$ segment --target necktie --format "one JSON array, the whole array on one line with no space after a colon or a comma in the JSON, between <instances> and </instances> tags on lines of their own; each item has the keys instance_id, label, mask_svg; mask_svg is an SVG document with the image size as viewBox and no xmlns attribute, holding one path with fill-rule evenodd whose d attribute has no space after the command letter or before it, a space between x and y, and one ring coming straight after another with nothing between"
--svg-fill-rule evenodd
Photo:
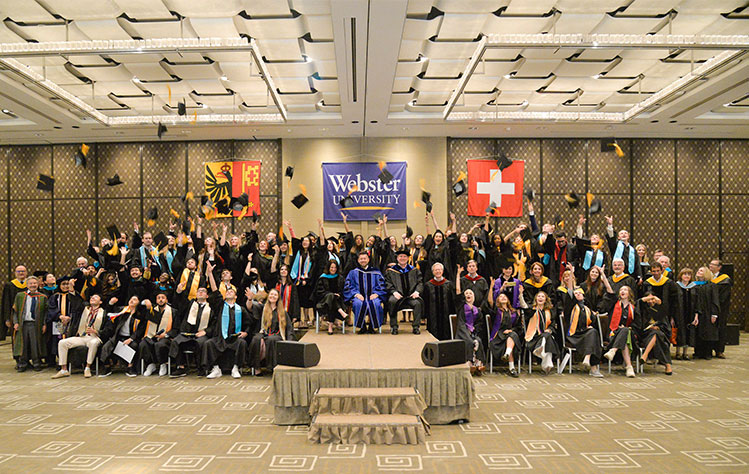
<instances>
[{"instance_id":1,"label":"necktie","mask_svg":"<svg viewBox=\"0 0 749 474\"><path fill-rule=\"evenodd\" d=\"M35 320L36 303L36 298L32 297L31 296L32 301L31 302L30 311L30 315L33 321L34 320Z\"/></svg>"},{"instance_id":2,"label":"necktie","mask_svg":"<svg viewBox=\"0 0 749 474\"><path fill-rule=\"evenodd\" d=\"M92 327L96 316L98 311L98 310L90 312L90 315L88 323L88 327Z\"/></svg>"}]
</instances>

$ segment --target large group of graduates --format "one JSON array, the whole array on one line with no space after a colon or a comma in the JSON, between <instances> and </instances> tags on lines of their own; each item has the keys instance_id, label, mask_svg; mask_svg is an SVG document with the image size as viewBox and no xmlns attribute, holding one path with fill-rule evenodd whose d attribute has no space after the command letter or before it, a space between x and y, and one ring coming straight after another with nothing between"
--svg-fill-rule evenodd
<instances>
[{"instance_id":1,"label":"large group of graduates","mask_svg":"<svg viewBox=\"0 0 749 474\"><path fill-rule=\"evenodd\" d=\"M651 257L644 245L633 246L625 229L615 233L613 217L608 216L603 234L583 235L584 217L580 216L574 235L551 223L538 227L532 204L528 202L529 226L521 225L504 234L488 212L484 221L460 233L454 213L443 232L430 209L426 214L426 235L413 235L410 226L400 238L389 234L387 216L378 215L377 233L366 237L350 232L344 208L342 213L345 232L327 236L321 219L317 231L299 236L287 220L278 234L257 235L257 216L253 216L252 230L241 235L229 235L227 226L216 221L173 222L160 234L134 225L131 235L111 227L110 237L94 243L89 230L86 252L67 275L59 278L45 271L30 272L22 263L15 267L15 278L5 285L2 297L0 339L11 338L17 371L55 368L54 378L67 377L73 352L79 352L85 376L90 378L94 366L102 377L121 366L128 376L185 376L191 361L200 376L219 377L226 371L236 378L247 372L259 375L273 371L277 342L293 340L312 324L331 334L349 325L354 333L380 333L389 316L388 332L399 334L399 322L409 322L413 334L419 334L426 319L426 330L439 340L463 339L472 373L480 375L491 360L494 365L506 360L508 374L518 377L522 361L539 361L544 374L574 353L591 376L602 377L599 365L604 359L624 366L627 377L635 377L634 363L656 360L672 375L672 346L676 359L724 357L732 280L721 272L721 261L715 258L699 269L672 270L669 258L656 250Z\"/></svg>"}]
</instances>

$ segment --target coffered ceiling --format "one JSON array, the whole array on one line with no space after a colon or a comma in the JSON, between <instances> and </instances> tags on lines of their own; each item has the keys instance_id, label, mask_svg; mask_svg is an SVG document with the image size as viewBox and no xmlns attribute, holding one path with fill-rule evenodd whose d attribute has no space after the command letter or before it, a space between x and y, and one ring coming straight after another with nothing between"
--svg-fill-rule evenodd
<instances>
[{"instance_id":1,"label":"coffered ceiling","mask_svg":"<svg viewBox=\"0 0 749 474\"><path fill-rule=\"evenodd\" d=\"M92 2L63 0L0 0L0 143L154 140L159 121L168 127L163 140L329 136L568 136L749 137L749 2L741 0L99 0Z\"/></svg>"}]
</instances>

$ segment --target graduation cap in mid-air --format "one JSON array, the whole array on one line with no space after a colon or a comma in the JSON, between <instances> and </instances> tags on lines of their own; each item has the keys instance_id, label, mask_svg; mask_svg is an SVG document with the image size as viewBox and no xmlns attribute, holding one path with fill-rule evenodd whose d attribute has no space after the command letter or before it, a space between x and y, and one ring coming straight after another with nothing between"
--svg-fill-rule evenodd
<instances>
[{"instance_id":1,"label":"graduation cap in mid-air","mask_svg":"<svg viewBox=\"0 0 749 474\"><path fill-rule=\"evenodd\" d=\"M191 220L187 219L183 219L181 225L181 229L184 234L190 234L192 230L192 224Z\"/></svg>"},{"instance_id":2,"label":"graduation cap in mid-air","mask_svg":"<svg viewBox=\"0 0 749 474\"><path fill-rule=\"evenodd\" d=\"M152 227L155 223L155 222L158 218L158 209L157 207L153 207L148 210L146 217L147 219L147 225L148 227Z\"/></svg>"},{"instance_id":3,"label":"graduation cap in mid-air","mask_svg":"<svg viewBox=\"0 0 749 474\"><path fill-rule=\"evenodd\" d=\"M242 193L238 198L232 198L230 206L233 210L241 212L244 208L248 206L249 202L249 198L247 193Z\"/></svg>"},{"instance_id":4,"label":"graduation cap in mid-air","mask_svg":"<svg viewBox=\"0 0 749 474\"><path fill-rule=\"evenodd\" d=\"M305 205L309 200L303 193L300 193L293 198L291 202L298 209L299 209Z\"/></svg>"},{"instance_id":5,"label":"graduation cap in mid-air","mask_svg":"<svg viewBox=\"0 0 749 474\"><path fill-rule=\"evenodd\" d=\"M159 139L161 139L163 134L164 134L168 131L167 127L163 124L162 123L158 123L157 128L157 135Z\"/></svg>"},{"instance_id":6,"label":"graduation cap in mid-air","mask_svg":"<svg viewBox=\"0 0 749 474\"><path fill-rule=\"evenodd\" d=\"M87 163L87 159L90 147L84 143L76 150L75 159L75 165L86 168Z\"/></svg>"},{"instance_id":7,"label":"graduation cap in mid-air","mask_svg":"<svg viewBox=\"0 0 749 474\"><path fill-rule=\"evenodd\" d=\"M602 205L600 199L597 198L593 198L590 203L589 206L589 213L590 215L594 215L601 212L602 210Z\"/></svg>"},{"instance_id":8,"label":"graduation cap in mid-air","mask_svg":"<svg viewBox=\"0 0 749 474\"><path fill-rule=\"evenodd\" d=\"M423 190L422 189L421 200L425 205L431 201L431 193L427 191Z\"/></svg>"},{"instance_id":9,"label":"graduation cap in mid-air","mask_svg":"<svg viewBox=\"0 0 749 474\"><path fill-rule=\"evenodd\" d=\"M216 209L219 214L224 215L229 214L230 212L229 202L227 202L227 199L222 199L215 204Z\"/></svg>"},{"instance_id":10,"label":"graduation cap in mid-air","mask_svg":"<svg viewBox=\"0 0 749 474\"><path fill-rule=\"evenodd\" d=\"M536 195L535 191L532 188L528 187L524 194L529 203L534 201Z\"/></svg>"},{"instance_id":11,"label":"graduation cap in mid-air","mask_svg":"<svg viewBox=\"0 0 749 474\"><path fill-rule=\"evenodd\" d=\"M561 229L564 229L565 222L563 218L559 215L555 215L554 220L555 226Z\"/></svg>"},{"instance_id":12,"label":"graduation cap in mid-air","mask_svg":"<svg viewBox=\"0 0 749 474\"><path fill-rule=\"evenodd\" d=\"M285 170L285 177L287 177L290 179L292 179L294 174L294 167L292 166L287 166Z\"/></svg>"},{"instance_id":13,"label":"graduation cap in mid-air","mask_svg":"<svg viewBox=\"0 0 749 474\"><path fill-rule=\"evenodd\" d=\"M577 208L579 204L580 200L579 196L575 193L571 192L564 195L564 199L565 199L570 209L571 208Z\"/></svg>"},{"instance_id":14,"label":"graduation cap in mid-air","mask_svg":"<svg viewBox=\"0 0 749 474\"><path fill-rule=\"evenodd\" d=\"M513 161L509 158L503 153L502 153L496 162L498 167L500 171L502 171L512 165Z\"/></svg>"},{"instance_id":15,"label":"graduation cap in mid-air","mask_svg":"<svg viewBox=\"0 0 749 474\"><path fill-rule=\"evenodd\" d=\"M383 217L383 213L379 212L377 212L371 217L375 220L374 221L379 223L379 222Z\"/></svg>"},{"instance_id":16,"label":"graduation cap in mid-air","mask_svg":"<svg viewBox=\"0 0 749 474\"><path fill-rule=\"evenodd\" d=\"M386 169L386 164L384 161L380 161L378 164L380 170L380 174L378 175L378 179L384 184L388 184L393 179L393 175Z\"/></svg>"},{"instance_id":17,"label":"graduation cap in mid-air","mask_svg":"<svg viewBox=\"0 0 749 474\"><path fill-rule=\"evenodd\" d=\"M186 114L186 103L184 99L176 105L178 105L178 115L181 116L187 115Z\"/></svg>"},{"instance_id":18,"label":"graduation cap in mid-air","mask_svg":"<svg viewBox=\"0 0 749 474\"><path fill-rule=\"evenodd\" d=\"M615 138L605 138L601 140L601 144L600 151L603 152L615 152L620 158L624 156L624 152L620 146L617 142Z\"/></svg>"},{"instance_id":19,"label":"graduation cap in mid-air","mask_svg":"<svg viewBox=\"0 0 749 474\"><path fill-rule=\"evenodd\" d=\"M168 242L167 238L163 232L159 232L156 236L153 237L153 242L156 247L160 249L161 249L167 246Z\"/></svg>"},{"instance_id":20,"label":"graduation cap in mid-air","mask_svg":"<svg viewBox=\"0 0 749 474\"><path fill-rule=\"evenodd\" d=\"M252 222L255 223L258 221L259 216L255 210L253 210L252 213Z\"/></svg>"},{"instance_id":21,"label":"graduation cap in mid-air","mask_svg":"<svg viewBox=\"0 0 749 474\"><path fill-rule=\"evenodd\" d=\"M55 179L49 175L39 174L37 183L36 188L43 191L49 192L53 191Z\"/></svg>"},{"instance_id":22,"label":"graduation cap in mid-air","mask_svg":"<svg viewBox=\"0 0 749 474\"><path fill-rule=\"evenodd\" d=\"M341 200L339 204L342 209L344 209L352 206L355 204L354 199L349 196L347 196L342 199Z\"/></svg>"},{"instance_id":23,"label":"graduation cap in mid-air","mask_svg":"<svg viewBox=\"0 0 749 474\"><path fill-rule=\"evenodd\" d=\"M106 181L107 186L116 186L124 183L120 180L119 174L115 174L112 178L107 178L107 183Z\"/></svg>"},{"instance_id":24,"label":"graduation cap in mid-air","mask_svg":"<svg viewBox=\"0 0 749 474\"><path fill-rule=\"evenodd\" d=\"M406 229L406 237L410 237L409 238L413 236L413 229L409 226L407 224Z\"/></svg>"},{"instance_id":25,"label":"graduation cap in mid-air","mask_svg":"<svg viewBox=\"0 0 749 474\"><path fill-rule=\"evenodd\" d=\"M495 202L492 201L486 209L485 212L486 213L493 214L496 209L497 206Z\"/></svg>"},{"instance_id":26,"label":"graduation cap in mid-air","mask_svg":"<svg viewBox=\"0 0 749 474\"><path fill-rule=\"evenodd\" d=\"M464 180L461 180L457 182L452 186L452 189L456 197L460 196L466 192L467 190L467 186Z\"/></svg>"},{"instance_id":27,"label":"graduation cap in mid-air","mask_svg":"<svg viewBox=\"0 0 749 474\"><path fill-rule=\"evenodd\" d=\"M431 201L430 201L426 203L425 208L426 206L426 211L427 213L431 213L433 208L433 205Z\"/></svg>"}]
</instances>

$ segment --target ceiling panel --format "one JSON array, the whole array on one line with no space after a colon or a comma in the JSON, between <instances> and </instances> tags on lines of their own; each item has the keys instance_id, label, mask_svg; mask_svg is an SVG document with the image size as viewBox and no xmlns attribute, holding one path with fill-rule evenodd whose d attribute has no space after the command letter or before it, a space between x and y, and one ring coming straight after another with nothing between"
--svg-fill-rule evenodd
<instances>
[{"instance_id":1,"label":"ceiling panel","mask_svg":"<svg viewBox=\"0 0 749 474\"><path fill-rule=\"evenodd\" d=\"M549 76L560 64L560 60L549 60L525 59L516 71L516 77L521 78L536 78Z\"/></svg>"},{"instance_id":2,"label":"ceiling panel","mask_svg":"<svg viewBox=\"0 0 749 474\"><path fill-rule=\"evenodd\" d=\"M121 27L132 36L145 39L162 38L187 38L198 37L189 22L180 22L177 18L171 17L171 18L158 21L138 21L120 17L117 20Z\"/></svg>"},{"instance_id":3,"label":"ceiling panel","mask_svg":"<svg viewBox=\"0 0 749 474\"><path fill-rule=\"evenodd\" d=\"M630 15L655 15L664 14L675 8L677 4L679 4L681 0L633 0L633 2L626 7L623 14Z\"/></svg>"},{"instance_id":4,"label":"ceiling panel","mask_svg":"<svg viewBox=\"0 0 749 474\"><path fill-rule=\"evenodd\" d=\"M629 17L605 15L601 22L592 30L592 33L609 34L646 34L652 32L656 32L661 28L658 26L663 24L664 18L634 17Z\"/></svg>"},{"instance_id":5,"label":"ceiling panel","mask_svg":"<svg viewBox=\"0 0 749 474\"><path fill-rule=\"evenodd\" d=\"M441 25L438 32L438 40L464 40L469 41L479 36L483 27L487 20L489 15L485 14L470 14L446 13L443 18Z\"/></svg>"},{"instance_id":6,"label":"ceiling panel","mask_svg":"<svg viewBox=\"0 0 749 474\"><path fill-rule=\"evenodd\" d=\"M553 16L543 17L534 17L530 16L526 17L521 16L515 17L500 15L502 16L491 15L487 20L483 33L488 34L497 33L510 34L514 33L518 34L523 33L541 33L547 31L551 26L553 22Z\"/></svg>"},{"instance_id":7,"label":"ceiling panel","mask_svg":"<svg viewBox=\"0 0 749 474\"><path fill-rule=\"evenodd\" d=\"M172 17L171 13L161 0L114 0L114 1L128 17L139 20L162 19L166 19Z\"/></svg>"},{"instance_id":8,"label":"ceiling panel","mask_svg":"<svg viewBox=\"0 0 749 474\"><path fill-rule=\"evenodd\" d=\"M252 17L276 17L291 16L292 14L289 8L289 4L287 1L267 0L242 1L242 6L246 12ZM314 2L296 2L295 9L301 8L304 10L306 6ZM298 10L304 13L310 14L315 11L306 11ZM318 4L323 2L317 1Z\"/></svg>"},{"instance_id":9,"label":"ceiling panel","mask_svg":"<svg viewBox=\"0 0 749 474\"><path fill-rule=\"evenodd\" d=\"M29 41L39 42L76 41L90 39L80 30L76 27L66 28L64 23L26 25L15 23L7 20L5 23L7 27L21 37Z\"/></svg>"},{"instance_id":10,"label":"ceiling panel","mask_svg":"<svg viewBox=\"0 0 749 474\"><path fill-rule=\"evenodd\" d=\"M245 8L243 0L202 0L198 1L192 0L162 0L169 10L174 11L185 17L227 17L234 16Z\"/></svg>"},{"instance_id":11,"label":"ceiling panel","mask_svg":"<svg viewBox=\"0 0 749 474\"><path fill-rule=\"evenodd\" d=\"M676 10L680 13L701 14L716 14L727 13L746 5L746 0L712 0L708 1L702 0L683 0L676 6Z\"/></svg>"},{"instance_id":12,"label":"ceiling panel","mask_svg":"<svg viewBox=\"0 0 749 474\"><path fill-rule=\"evenodd\" d=\"M558 34L572 34L576 33L589 34L603 21L605 14L601 13L586 14L582 14L566 13L561 14L554 24L553 30Z\"/></svg>"},{"instance_id":13,"label":"ceiling panel","mask_svg":"<svg viewBox=\"0 0 749 474\"><path fill-rule=\"evenodd\" d=\"M91 2L81 2L66 0L44 0L44 3L52 9L56 13L66 19L87 20L101 20L112 19L120 15L122 11L118 4L111 0L98 0Z\"/></svg>"},{"instance_id":14,"label":"ceiling panel","mask_svg":"<svg viewBox=\"0 0 749 474\"><path fill-rule=\"evenodd\" d=\"M464 72L468 59L448 60L444 60L430 59L428 62L424 76L428 78L430 77L443 78L454 78L459 76Z\"/></svg>"},{"instance_id":15,"label":"ceiling panel","mask_svg":"<svg viewBox=\"0 0 749 474\"><path fill-rule=\"evenodd\" d=\"M0 0L0 15L4 18L10 18L17 22L35 23L40 22L52 22L56 20L47 10L34 1Z\"/></svg>"},{"instance_id":16,"label":"ceiling panel","mask_svg":"<svg viewBox=\"0 0 749 474\"><path fill-rule=\"evenodd\" d=\"M592 76L599 74L611 66L611 62L589 62L564 60L559 63L557 68L553 71L556 76L571 76L575 77Z\"/></svg>"},{"instance_id":17,"label":"ceiling panel","mask_svg":"<svg viewBox=\"0 0 749 474\"><path fill-rule=\"evenodd\" d=\"M525 0L523 1L511 1L505 12L507 15L542 15L549 12L557 2L557 0Z\"/></svg>"},{"instance_id":18,"label":"ceiling panel","mask_svg":"<svg viewBox=\"0 0 749 474\"><path fill-rule=\"evenodd\" d=\"M230 37L239 37L239 32L235 26L233 18L199 18L193 17L186 20L188 21L198 37L204 38L221 37L227 38Z\"/></svg>"},{"instance_id":19,"label":"ceiling panel","mask_svg":"<svg viewBox=\"0 0 749 474\"><path fill-rule=\"evenodd\" d=\"M555 6L558 10L564 13L585 13L600 12L605 13L617 10L626 1L620 0L558 0Z\"/></svg>"},{"instance_id":20,"label":"ceiling panel","mask_svg":"<svg viewBox=\"0 0 749 474\"><path fill-rule=\"evenodd\" d=\"M658 62L657 60L652 60L648 59L644 60L632 59L622 59L619 63L607 72L607 77L634 77L641 74Z\"/></svg>"},{"instance_id":21,"label":"ceiling panel","mask_svg":"<svg viewBox=\"0 0 749 474\"><path fill-rule=\"evenodd\" d=\"M423 40L431 37L437 35L443 18L442 16L439 16L430 20L414 18L406 18L402 38L404 39L419 40Z\"/></svg>"},{"instance_id":22,"label":"ceiling panel","mask_svg":"<svg viewBox=\"0 0 749 474\"><path fill-rule=\"evenodd\" d=\"M87 21L76 21L72 23L76 27L87 37L93 40L129 40L133 38L122 29L117 21L113 18L104 18L106 19Z\"/></svg>"},{"instance_id":23,"label":"ceiling panel","mask_svg":"<svg viewBox=\"0 0 749 474\"><path fill-rule=\"evenodd\" d=\"M508 5L509 0L436 0L435 5L438 9L444 12L455 13L489 13Z\"/></svg>"}]
</instances>

